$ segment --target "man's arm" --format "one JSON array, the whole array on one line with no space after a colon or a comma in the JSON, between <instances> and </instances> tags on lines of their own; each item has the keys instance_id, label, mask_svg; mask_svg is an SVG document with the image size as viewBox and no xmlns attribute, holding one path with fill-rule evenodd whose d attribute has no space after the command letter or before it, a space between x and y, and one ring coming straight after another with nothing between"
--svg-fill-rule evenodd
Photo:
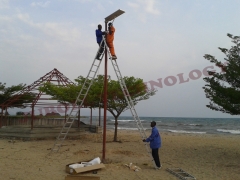
<instances>
[{"instance_id":1,"label":"man's arm","mask_svg":"<svg viewBox=\"0 0 240 180\"><path fill-rule=\"evenodd\" d=\"M155 129L152 129L152 133L151 134L146 140L146 142L152 141L157 135L158 133L157 129L153 128Z\"/></svg>"}]
</instances>

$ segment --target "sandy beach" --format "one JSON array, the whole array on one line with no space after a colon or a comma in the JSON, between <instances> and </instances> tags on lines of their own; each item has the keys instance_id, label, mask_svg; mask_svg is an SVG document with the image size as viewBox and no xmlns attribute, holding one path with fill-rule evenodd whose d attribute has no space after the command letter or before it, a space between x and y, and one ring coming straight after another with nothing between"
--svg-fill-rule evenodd
<instances>
[{"instance_id":1,"label":"sandy beach","mask_svg":"<svg viewBox=\"0 0 240 180\"><path fill-rule=\"evenodd\" d=\"M134 179L151 180L157 179L166 180L173 180L180 179L165 170L168 168L180 168L200 180L236 180L240 179L240 140L239 135L218 135L196 134L161 133L162 139L162 147L159 152L161 160L163 166L161 170L155 170L146 151L146 149L139 135L138 131L128 131L124 130L118 131L118 138L119 142L112 142L113 138L113 131L107 130L106 157L105 168L97 171L97 175L90 172L83 173L80 175L91 176L99 176L101 180L136 180ZM0 138L0 175L1 179L8 180L62 180L68 175L65 171L65 165L71 163L89 160L98 157L102 158L102 133L97 134L86 132L79 134L79 139L69 139L65 140L63 146L58 153L49 153L54 143L54 139L24 141L22 140L12 140L4 138ZM133 171L123 165L130 163L136 165L142 169L137 172ZM145 134L149 135L151 133L147 130Z\"/></svg>"}]
</instances>

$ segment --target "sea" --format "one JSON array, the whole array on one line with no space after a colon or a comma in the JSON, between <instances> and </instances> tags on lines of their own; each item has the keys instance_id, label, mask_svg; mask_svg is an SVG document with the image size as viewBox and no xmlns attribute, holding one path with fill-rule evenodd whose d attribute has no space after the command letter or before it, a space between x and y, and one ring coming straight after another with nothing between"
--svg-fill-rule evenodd
<instances>
[{"instance_id":1,"label":"sea","mask_svg":"<svg viewBox=\"0 0 240 180\"><path fill-rule=\"evenodd\" d=\"M139 117L144 130L151 130L150 125L151 121L155 121L156 125L160 132L180 133L189 134L212 134L235 135L240 135L240 118L207 118L173 117ZM132 116L120 116L118 119L118 129L137 131L138 129L135 121ZM106 125L107 129L114 129L115 125L115 121L114 117L107 116ZM101 117L99 122L99 117L93 116L92 119L92 125L98 125L103 126L103 117ZM86 118L80 118L84 123L89 124L92 118L88 117Z\"/></svg>"}]
</instances>

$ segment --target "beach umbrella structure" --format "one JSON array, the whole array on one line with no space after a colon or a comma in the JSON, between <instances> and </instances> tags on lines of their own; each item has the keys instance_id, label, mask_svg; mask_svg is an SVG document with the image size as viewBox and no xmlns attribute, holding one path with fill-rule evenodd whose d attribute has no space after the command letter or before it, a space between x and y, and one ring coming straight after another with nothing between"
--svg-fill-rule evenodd
<instances>
[{"instance_id":1,"label":"beach umbrella structure","mask_svg":"<svg viewBox=\"0 0 240 180\"><path fill-rule=\"evenodd\" d=\"M13 123L7 120L11 117L5 116L8 108L15 107L26 108L30 108L32 111L24 113L23 118L15 119L15 124L28 125L30 120L30 126L32 130L34 127L34 122L36 119L37 111L39 111L40 115L44 114L44 110L47 115L52 115L60 113L65 113L65 120L66 122L67 109L71 108L72 104L67 102L65 103L59 103L57 99L55 99L49 95L46 94L39 90L39 87L43 86L46 83L51 83L57 86L63 86L65 87L70 85L74 85L74 83L62 73L58 69L54 68L54 69L38 79L31 84L26 86L21 90L12 95L12 97L8 99L0 105L1 109L0 123L0 127L5 126L12 125ZM16 104L25 98L24 96L29 94L33 96L32 100L28 102L21 104ZM78 116L78 127L80 123L80 116ZM92 107L86 106L81 107L84 108L90 108ZM91 111L91 120L92 118L92 109ZM4 112L5 109L5 114Z\"/></svg>"}]
</instances>

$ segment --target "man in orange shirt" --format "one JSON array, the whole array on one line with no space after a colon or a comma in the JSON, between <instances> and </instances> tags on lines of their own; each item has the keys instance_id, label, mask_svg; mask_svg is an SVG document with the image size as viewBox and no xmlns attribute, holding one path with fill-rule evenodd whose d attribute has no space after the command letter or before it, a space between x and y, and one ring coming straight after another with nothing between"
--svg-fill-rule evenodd
<instances>
[{"instance_id":1,"label":"man in orange shirt","mask_svg":"<svg viewBox=\"0 0 240 180\"><path fill-rule=\"evenodd\" d=\"M109 48L112 58L113 59L117 59L117 55L116 57L113 43L115 30L115 29L112 23L109 23L108 26L108 31L109 31L107 35L106 36L106 42Z\"/></svg>"}]
</instances>

